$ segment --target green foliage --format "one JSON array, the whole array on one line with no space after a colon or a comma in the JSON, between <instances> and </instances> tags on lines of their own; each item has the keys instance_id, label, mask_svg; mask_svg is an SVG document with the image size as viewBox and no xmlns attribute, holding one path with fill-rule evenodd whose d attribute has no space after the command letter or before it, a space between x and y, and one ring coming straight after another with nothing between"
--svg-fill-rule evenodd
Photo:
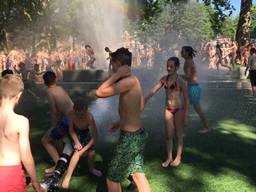
<instances>
[{"instance_id":1,"label":"green foliage","mask_svg":"<svg viewBox=\"0 0 256 192\"><path fill-rule=\"evenodd\" d=\"M7 46L7 32L12 31L17 28L17 25L23 25L25 29L25 27L30 25L37 17L38 16L42 15L45 8L49 2L49 0L28 0L30 1L24 0L5 0L0 2L0 47L2 48L6 48Z\"/></svg>"},{"instance_id":2,"label":"green foliage","mask_svg":"<svg viewBox=\"0 0 256 192\"><path fill-rule=\"evenodd\" d=\"M221 29L220 34L225 37L234 38L236 33L236 29L238 21L237 19L233 19L232 17L228 17L224 20L223 25Z\"/></svg>"},{"instance_id":3,"label":"green foliage","mask_svg":"<svg viewBox=\"0 0 256 192\"><path fill-rule=\"evenodd\" d=\"M256 39L256 6L254 5L251 10L252 23L251 36L252 39Z\"/></svg>"},{"instance_id":4,"label":"green foliage","mask_svg":"<svg viewBox=\"0 0 256 192\"><path fill-rule=\"evenodd\" d=\"M203 4L196 3L182 4L168 4L162 3L161 7L162 11L157 14L149 19L145 19L139 23L135 23L136 26L141 26L137 29L137 33L141 40L150 44L153 44L157 42L163 42L167 43L171 39L167 37L171 34L168 33L175 33L178 38L185 40L190 43L192 43L203 40L206 40L214 36L210 21L210 16L206 8Z\"/></svg>"},{"instance_id":5,"label":"green foliage","mask_svg":"<svg viewBox=\"0 0 256 192\"><path fill-rule=\"evenodd\" d=\"M212 26L214 30L215 35L219 34L220 33L225 21L226 17L231 15L234 9L234 6L232 6L229 0L203 0L204 4L207 6L213 7L212 8L210 12L209 11L211 18Z\"/></svg>"},{"instance_id":6,"label":"green foliage","mask_svg":"<svg viewBox=\"0 0 256 192\"><path fill-rule=\"evenodd\" d=\"M213 35L213 31L211 27L210 18L210 16L206 8L203 4L195 3L190 3L188 4L184 4L175 6L172 6L172 11L170 12L171 20L170 22L173 29L175 31L181 36L185 38L185 40L192 43L201 40L206 40L212 37Z\"/></svg>"}]
</instances>

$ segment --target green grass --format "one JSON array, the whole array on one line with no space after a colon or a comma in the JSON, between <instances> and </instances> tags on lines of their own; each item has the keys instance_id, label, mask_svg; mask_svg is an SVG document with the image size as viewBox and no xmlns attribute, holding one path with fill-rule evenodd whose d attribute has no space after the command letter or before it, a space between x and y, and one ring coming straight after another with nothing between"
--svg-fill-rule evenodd
<instances>
[{"instance_id":1,"label":"green grass","mask_svg":"<svg viewBox=\"0 0 256 192\"><path fill-rule=\"evenodd\" d=\"M203 98L203 102L212 130L209 134L201 135L196 132L201 126L199 120L193 111L191 111L189 127L185 129L183 162L179 168L173 169L164 169L160 166L165 157L165 135L162 112L163 106L157 100L163 101L163 95L159 95L155 97L146 109L142 117L143 122L150 134L145 153L145 173L148 178L153 192L256 192L256 163L255 159L256 153L256 120L255 116L256 112L256 99L250 97L247 91L227 90L212 90L208 92L204 92ZM42 106L25 113L31 120L31 143L34 157L36 161L38 174L43 180L43 170L50 165L48 156L40 144L40 138L49 126L49 118L46 106ZM86 162L84 159L79 163L82 168L77 171L72 179L71 186L71 191L77 192L106 191L105 184L105 178L98 179L89 175L86 169ZM105 175L107 168L107 163L110 159L113 145L102 141L98 143L96 148L98 153L96 166L102 170ZM127 186L130 182L124 181L123 186ZM24 109L20 111L24 114Z\"/></svg>"}]
</instances>

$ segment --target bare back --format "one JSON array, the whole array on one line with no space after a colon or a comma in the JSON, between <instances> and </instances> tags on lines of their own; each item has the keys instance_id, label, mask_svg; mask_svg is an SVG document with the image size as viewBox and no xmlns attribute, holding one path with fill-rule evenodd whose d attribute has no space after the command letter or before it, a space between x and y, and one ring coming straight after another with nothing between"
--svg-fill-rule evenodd
<instances>
[{"instance_id":1,"label":"bare back","mask_svg":"<svg viewBox=\"0 0 256 192\"><path fill-rule=\"evenodd\" d=\"M134 84L133 85L129 90L121 94L119 99L119 103L120 123L120 129L132 132L137 130L141 128L140 115L141 111L141 107L143 104L143 97L140 83L138 79L133 75L126 78L126 81L130 81Z\"/></svg>"},{"instance_id":2,"label":"bare back","mask_svg":"<svg viewBox=\"0 0 256 192\"><path fill-rule=\"evenodd\" d=\"M64 89L62 87L58 86L53 86L49 88L48 87L47 93L48 95L53 101L52 105L55 105L56 109L58 114L62 116L68 116L68 115L73 109L73 103L71 99Z\"/></svg>"},{"instance_id":3,"label":"bare back","mask_svg":"<svg viewBox=\"0 0 256 192\"><path fill-rule=\"evenodd\" d=\"M197 83L197 74L196 67L192 59L187 59L189 60L185 60L184 67L184 72L187 79L188 83Z\"/></svg>"},{"instance_id":4,"label":"bare back","mask_svg":"<svg viewBox=\"0 0 256 192\"><path fill-rule=\"evenodd\" d=\"M23 117L12 112L7 112L0 109L0 115L1 113L0 120L0 166L7 166L18 165L21 163L21 159L19 137L19 129L22 129L24 125L24 122L28 120L27 119Z\"/></svg>"}]
</instances>

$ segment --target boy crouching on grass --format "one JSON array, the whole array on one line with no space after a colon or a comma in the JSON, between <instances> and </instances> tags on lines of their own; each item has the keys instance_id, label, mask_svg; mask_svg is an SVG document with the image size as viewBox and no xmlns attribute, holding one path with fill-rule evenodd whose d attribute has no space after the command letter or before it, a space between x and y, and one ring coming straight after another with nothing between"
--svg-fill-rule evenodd
<instances>
[{"instance_id":1,"label":"boy crouching on grass","mask_svg":"<svg viewBox=\"0 0 256 192\"><path fill-rule=\"evenodd\" d=\"M86 153L88 154L88 158L89 170L92 174L98 176L98 177L102 176L102 173L98 170L94 168L94 162L95 152L93 148L97 135L97 130L94 118L92 114L87 111L87 106L84 100L78 100L74 102L74 107L69 117L70 121L69 122L69 131L73 144L75 151L73 155L72 156L68 169L63 181L62 186L64 188L69 188L70 180L74 170L76 167L79 160L82 155ZM89 127L91 128L92 136L91 135Z\"/></svg>"}]
</instances>

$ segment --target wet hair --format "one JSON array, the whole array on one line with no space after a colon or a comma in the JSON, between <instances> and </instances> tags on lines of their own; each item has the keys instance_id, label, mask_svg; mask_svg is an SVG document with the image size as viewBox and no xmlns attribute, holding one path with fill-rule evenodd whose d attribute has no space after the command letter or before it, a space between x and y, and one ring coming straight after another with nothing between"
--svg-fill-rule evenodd
<instances>
[{"instance_id":1,"label":"wet hair","mask_svg":"<svg viewBox=\"0 0 256 192\"><path fill-rule=\"evenodd\" d=\"M118 61L122 64L120 65L124 65L131 66L132 62L132 53L127 49L123 47L116 50L116 51L111 53L110 56L111 56L111 60L115 62L116 61Z\"/></svg>"},{"instance_id":2,"label":"wet hair","mask_svg":"<svg viewBox=\"0 0 256 192\"><path fill-rule=\"evenodd\" d=\"M177 68L180 66L180 62L178 58L176 57L171 57L167 60L167 64L169 61L173 61L176 69Z\"/></svg>"},{"instance_id":3,"label":"wet hair","mask_svg":"<svg viewBox=\"0 0 256 192\"><path fill-rule=\"evenodd\" d=\"M10 98L14 97L18 94L24 90L24 85L22 79L17 75L12 74L8 74L4 76L3 77L0 81L0 98Z\"/></svg>"},{"instance_id":4,"label":"wet hair","mask_svg":"<svg viewBox=\"0 0 256 192\"><path fill-rule=\"evenodd\" d=\"M253 46L250 50L250 54L252 54L256 53L256 48L254 47Z\"/></svg>"},{"instance_id":5,"label":"wet hair","mask_svg":"<svg viewBox=\"0 0 256 192\"><path fill-rule=\"evenodd\" d=\"M190 46L184 46L183 45L182 50L185 50L188 54L188 56L192 58L195 57L196 51Z\"/></svg>"},{"instance_id":6,"label":"wet hair","mask_svg":"<svg viewBox=\"0 0 256 192\"><path fill-rule=\"evenodd\" d=\"M74 111L79 111L86 110L87 111L88 110L88 106L86 102L85 103L85 99L78 99L74 101L74 106L73 107Z\"/></svg>"},{"instance_id":7,"label":"wet hair","mask_svg":"<svg viewBox=\"0 0 256 192\"><path fill-rule=\"evenodd\" d=\"M86 50L86 48L91 48L91 46L87 44L87 45L84 46Z\"/></svg>"},{"instance_id":8,"label":"wet hair","mask_svg":"<svg viewBox=\"0 0 256 192\"><path fill-rule=\"evenodd\" d=\"M3 76L10 74L8 75L13 74L15 73L10 69L7 69L3 71L2 70L1 77L5 77Z\"/></svg>"},{"instance_id":9,"label":"wet hair","mask_svg":"<svg viewBox=\"0 0 256 192\"><path fill-rule=\"evenodd\" d=\"M47 71L43 76L43 78L45 85L49 86L54 84L56 81L56 74L55 73L51 71Z\"/></svg>"}]
</instances>

